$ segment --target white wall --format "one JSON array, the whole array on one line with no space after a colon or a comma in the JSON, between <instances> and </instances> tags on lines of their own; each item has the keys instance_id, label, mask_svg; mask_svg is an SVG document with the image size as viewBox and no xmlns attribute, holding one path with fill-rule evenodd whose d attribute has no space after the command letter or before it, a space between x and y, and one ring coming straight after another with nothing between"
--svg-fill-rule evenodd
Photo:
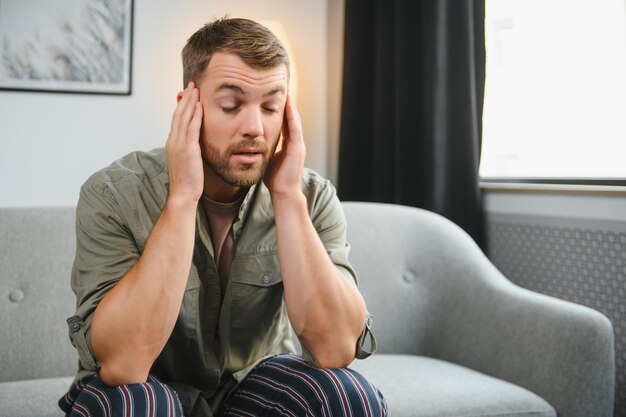
<instances>
[{"instance_id":1,"label":"white wall","mask_svg":"<svg viewBox=\"0 0 626 417\"><path fill-rule=\"evenodd\" d=\"M168 0L135 0L134 19L132 96L104 96L0 91L0 207L50 205L72 205L76 203L80 186L91 173L126 153L139 149L146 150L163 145L167 136L176 94L182 86L181 50L187 38L204 23L228 13L233 17L272 20L282 23L290 37L298 67L298 101L307 147L307 165L327 176L327 1L266 0L262 2L250 0L187 0L179 2Z\"/></svg>"}]
</instances>

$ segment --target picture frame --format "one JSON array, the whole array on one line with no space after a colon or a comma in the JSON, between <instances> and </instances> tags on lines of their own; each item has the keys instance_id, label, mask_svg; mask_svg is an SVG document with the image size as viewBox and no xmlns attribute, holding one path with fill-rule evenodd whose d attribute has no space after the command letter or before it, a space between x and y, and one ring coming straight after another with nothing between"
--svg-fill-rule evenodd
<instances>
[{"instance_id":1,"label":"picture frame","mask_svg":"<svg viewBox=\"0 0 626 417\"><path fill-rule=\"evenodd\" d=\"M131 93L133 10L133 0L0 0L0 90L73 93L127 95Z\"/></svg>"}]
</instances>

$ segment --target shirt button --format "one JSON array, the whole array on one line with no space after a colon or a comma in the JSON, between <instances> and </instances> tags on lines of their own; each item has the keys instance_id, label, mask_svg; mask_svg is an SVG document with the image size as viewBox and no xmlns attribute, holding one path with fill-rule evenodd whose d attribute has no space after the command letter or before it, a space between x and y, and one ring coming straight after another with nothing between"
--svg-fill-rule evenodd
<instances>
[{"instance_id":1,"label":"shirt button","mask_svg":"<svg viewBox=\"0 0 626 417\"><path fill-rule=\"evenodd\" d=\"M74 322L70 324L70 330L73 334L74 333L80 330L80 323L76 322Z\"/></svg>"},{"instance_id":2,"label":"shirt button","mask_svg":"<svg viewBox=\"0 0 626 417\"><path fill-rule=\"evenodd\" d=\"M265 274L264 276L263 274L262 281L264 284L268 284L269 283L271 278L270 277L268 274Z\"/></svg>"}]
</instances>

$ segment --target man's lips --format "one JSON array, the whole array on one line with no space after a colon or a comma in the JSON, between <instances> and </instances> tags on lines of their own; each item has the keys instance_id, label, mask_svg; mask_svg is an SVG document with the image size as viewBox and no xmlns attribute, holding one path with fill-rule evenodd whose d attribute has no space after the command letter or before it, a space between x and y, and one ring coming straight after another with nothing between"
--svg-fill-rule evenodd
<instances>
[{"instance_id":1,"label":"man's lips","mask_svg":"<svg viewBox=\"0 0 626 417\"><path fill-rule=\"evenodd\" d=\"M239 163L247 165L256 163L262 159L263 153L257 148L244 148L237 151L232 154L232 158Z\"/></svg>"}]
</instances>

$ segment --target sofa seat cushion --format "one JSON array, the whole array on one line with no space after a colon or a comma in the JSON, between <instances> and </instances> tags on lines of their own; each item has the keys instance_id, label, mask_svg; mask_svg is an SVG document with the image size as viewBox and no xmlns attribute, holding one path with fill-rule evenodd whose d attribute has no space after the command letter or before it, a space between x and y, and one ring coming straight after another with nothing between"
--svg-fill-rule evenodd
<instances>
[{"instance_id":1,"label":"sofa seat cushion","mask_svg":"<svg viewBox=\"0 0 626 417\"><path fill-rule=\"evenodd\" d=\"M384 354L377 354L365 360L353 362L350 367L360 372L382 392L387 402L390 416L397 417L475 417L481 416L498 417L556 417L556 411L545 400L533 393L516 385L449 362L421 356Z\"/></svg>"},{"instance_id":2,"label":"sofa seat cushion","mask_svg":"<svg viewBox=\"0 0 626 417\"><path fill-rule=\"evenodd\" d=\"M353 362L351 367L366 376L385 396L392 417L556 417L556 412L546 401L529 391L518 386L451 363L427 357L407 355L376 354L366 360ZM62 413L57 405L58 400L66 393L73 381L73 377L43 379L0 383L0 417L60 417Z\"/></svg>"},{"instance_id":3,"label":"sofa seat cushion","mask_svg":"<svg viewBox=\"0 0 626 417\"><path fill-rule=\"evenodd\" d=\"M64 415L57 404L59 399L67 392L71 385L74 377L61 377L59 378L51 378L21 381L7 382L0 383L0 417L58 417Z\"/></svg>"}]
</instances>

